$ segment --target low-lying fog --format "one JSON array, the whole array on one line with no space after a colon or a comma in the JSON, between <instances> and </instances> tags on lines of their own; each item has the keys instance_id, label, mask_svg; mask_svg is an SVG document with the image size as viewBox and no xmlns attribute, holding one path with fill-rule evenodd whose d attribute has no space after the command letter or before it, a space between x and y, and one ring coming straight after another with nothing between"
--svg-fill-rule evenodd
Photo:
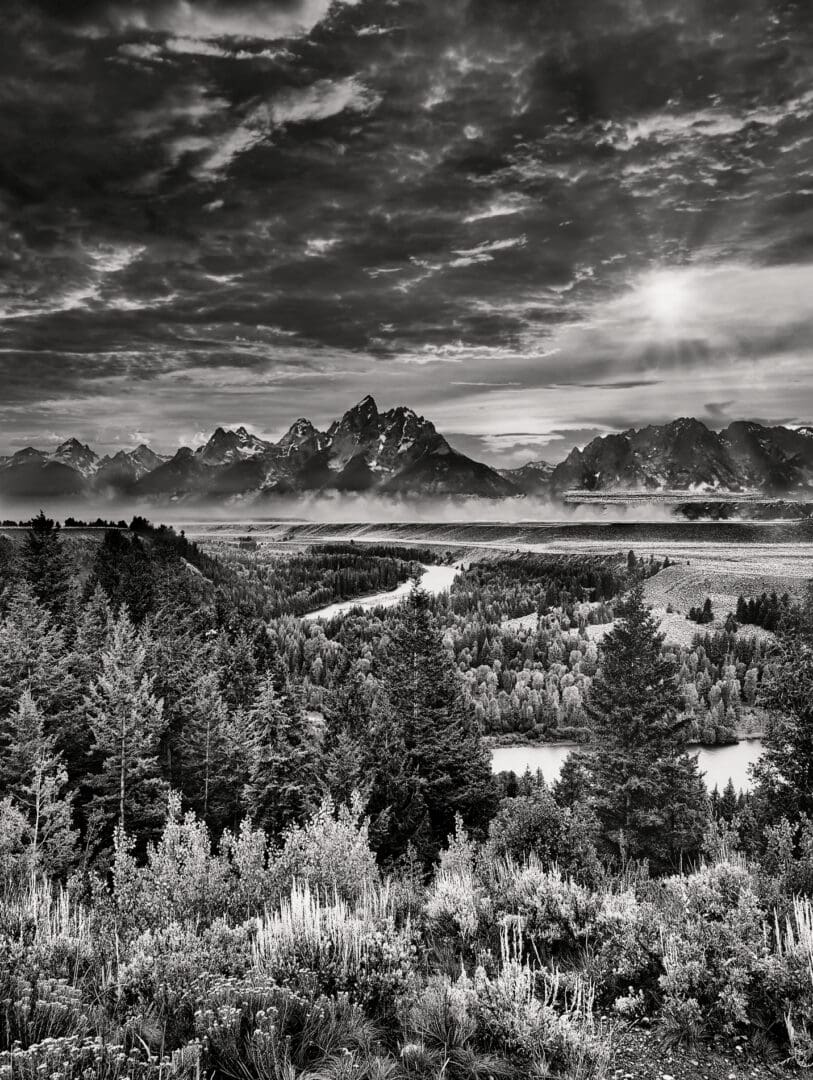
<instances>
[{"instance_id":1,"label":"low-lying fog","mask_svg":"<svg viewBox=\"0 0 813 1080\"><path fill-rule=\"evenodd\" d=\"M528 497L493 499L459 497L414 499L367 495L320 494L246 502L236 499L227 503L213 503L176 501L160 503L89 501L40 498L29 500L0 500L0 519L16 521L27 520L42 508L49 516L62 520L69 516L89 523L97 518L129 521L136 513L153 522L171 524L192 521L254 522L284 520L324 523L356 522L367 524L390 524L412 522L457 524L471 522L491 523L646 522L675 522L681 520L666 503L637 501L633 504L591 505L572 506L556 501Z\"/></svg>"}]
</instances>

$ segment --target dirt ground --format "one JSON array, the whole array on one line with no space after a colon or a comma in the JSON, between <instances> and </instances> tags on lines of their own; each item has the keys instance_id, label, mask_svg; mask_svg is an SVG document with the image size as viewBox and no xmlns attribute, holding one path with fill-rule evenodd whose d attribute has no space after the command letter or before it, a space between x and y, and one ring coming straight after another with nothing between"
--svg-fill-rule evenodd
<instances>
[{"instance_id":1,"label":"dirt ground","mask_svg":"<svg viewBox=\"0 0 813 1080\"><path fill-rule=\"evenodd\" d=\"M703 1045L685 1048L668 1046L658 1032L635 1026L631 1027L619 1026L612 1033L614 1052L606 1080L773 1080L811 1075L779 1060L766 1061L751 1052L747 1043L714 1047Z\"/></svg>"}]
</instances>

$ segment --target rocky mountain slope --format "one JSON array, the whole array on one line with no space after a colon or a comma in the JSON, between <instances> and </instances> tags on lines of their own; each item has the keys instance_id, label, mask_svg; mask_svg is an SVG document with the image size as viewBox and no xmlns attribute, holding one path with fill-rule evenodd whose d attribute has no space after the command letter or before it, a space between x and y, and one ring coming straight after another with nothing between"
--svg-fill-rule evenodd
<instances>
[{"instance_id":1,"label":"rocky mountain slope","mask_svg":"<svg viewBox=\"0 0 813 1080\"><path fill-rule=\"evenodd\" d=\"M124 496L154 501L254 499L316 491L397 495L454 495L499 497L517 494L517 487L496 471L455 451L429 421L403 406L381 413L369 395L322 432L304 418L298 419L277 443L264 440L241 427L234 431L218 428L204 445L196 448L182 447L172 456L164 459L145 446L102 458L73 438L51 453L29 448L0 461L0 494L17 497Z\"/></svg>"},{"instance_id":2,"label":"rocky mountain slope","mask_svg":"<svg viewBox=\"0 0 813 1080\"><path fill-rule=\"evenodd\" d=\"M667 424L596 438L582 450L575 449L552 472L549 485L555 494L570 490L595 491L675 491L719 493L756 492L772 495L810 491L813 486L813 435L810 430L763 426L752 422L734 422L721 432L713 432L698 420L683 418Z\"/></svg>"},{"instance_id":3,"label":"rocky mountain slope","mask_svg":"<svg viewBox=\"0 0 813 1080\"><path fill-rule=\"evenodd\" d=\"M145 445L100 458L91 448L72 438L50 452L28 447L0 460L0 496L41 498L122 497L152 501L249 501L316 492L332 492L399 496L557 497L568 491L601 492L683 492L716 494L755 493L792 498L813 493L813 428L766 427L752 422L735 422L715 433L698 420L686 419L597 438L555 466L540 460L515 469L498 471L455 450L431 422L403 405L381 413L369 395L321 432L306 418L298 418L277 443L262 439L241 427L234 430L219 428L198 448L182 447L171 457L162 457Z\"/></svg>"},{"instance_id":4,"label":"rocky mountain slope","mask_svg":"<svg viewBox=\"0 0 813 1080\"><path fill-rule=\"evenodd\" d=\"M554 470L554 465L543 460L529 462L519 468L499 470L500 474L517 488L523 494L535 496L544 496L549 493L551 476Z\"/></svg>"}]
</instances>

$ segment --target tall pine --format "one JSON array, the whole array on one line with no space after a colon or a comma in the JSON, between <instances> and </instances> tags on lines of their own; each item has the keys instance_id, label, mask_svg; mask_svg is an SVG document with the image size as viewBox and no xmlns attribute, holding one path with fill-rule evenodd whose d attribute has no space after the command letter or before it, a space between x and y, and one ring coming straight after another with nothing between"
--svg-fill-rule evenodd
<instances>
[{"instance_id":1,"label":"tall pine","mask_svg":"<svg viewBox=\"0 0 813 1080\"><path fill-rule=\"evenodd\" d=\"M72 796L67 793L67 773L53 737L46 734L44 719L29 691L25 690L15 709L0 724L0 789L27 822L27 862L32 873L61 874L75 859L78 834L72 825Z\"/></svg>"},{"instance_id":2,"label":"tall pine","mask_svg":"<svg viewBox=\"0 0 813 1080\"><path fill-rule=\"evenodd\" d=\"M96 802L108 824L135 833L159 822L162 814L162 795L165 788L159 769L158 754L164 723L162 702L153 693L152 680L145 672L146 648L127 612L124 608L112 625L108 642L101 653L101 670L93 682L85 701L85 714L93 736L91 753L97 769L90 782L96 791Z\"/></svg>"},{"instance_id":3,"label":"tall pine","mask_svg":"<svg viewBox=\"0 0 813 1080\"><path fill-rule=\"evenodd\" d=\"M488 752L483 745L475 721L464 701L460 679L453 660L433 623L429 596L416 586L390 620L386 667L381 678L388 706L382 722L393 727L391 735L394 746L403 745L410 772L419 778L423 814L412 843L425 862L433 859L454 828L458 813L469 830L483 834L496 809L497 795Z\"/></svg>"},{"instance_id":4,"label":"tall pine","mask_svg":"<svg viewBox=\"0 0 813 1080\"><path fill-rule=\"evenodd\" d=\"M617 860L646 859L655 872L673 870L698 854L709 815L705 787L694 756L687 749L688 718L680 712L678 682L673 662L662 650L663 637L643 601L642 585L635 586L621 612L622 619L604 639L602 658L585 706L592 723L591 745L582 759L587 769L592 803L599 821L605 852Z\"/></svg>"},{"instance_id":5,"label":"tall pine","mask_svg":"<svg viewBox=\"0 0 813 1080\"><path fill-rule=\"evenodd\" d=\"M42 511L32 520L25 536L22 561L24 573L38 601L59 617L62 613L68 596L69 586L69 567L60 541L59 526Z\"/></svg>"},{"instance_id":6,"label":"tall pine","mask_svg":"<svg viewBox=\"0 0 813 1080\"><path fill-rule=\"evenodd\" d=\"M350 804L354 794L360 798L369 823L369 842L383 865L392 865L405 853L414 836L425 821L426 807L421 794L423 784L406 749L403 728L393 720L386 697L376 679L368 679L365 669L351 660L351 652L344 648L324 708L325 723L320 768L322 784L335 802Z\"/></svg>"},{"instance_id":7,"label":"tall pine","mask_svg":"<svg viewBox=\"0 0 813 1080\"><path fill-rule=\"evenodd\" d=\"M781 630L781 650L762 689L759 702L768 710L769 716L761 758L751 768L754 785L751 803L759 825L766 826L784 818L796 824L803 815L813 819L813 592Z\"/></svg>"},{"instance_id":8,"label":"tall pine","mask_svg":"<svg viewBox=\"0 0 813 1080\"><path fill-rule=\"evenodd\" d=\"M250 746L249 776L243 790L243 806L253 822L273 835L278 835L290 825L301 823L318 804L317 757L314 734L299 704L287 689L276 685L273 673L268 673L263 679L247 717Z\"/></svg>"},{"instance_id":9,"label":"tall pine","mask_svg":"<svg viewBox=\"0 0 813 1080\"><path fill-rule=\"evenodd\" d=\"M238 806L239 770L237 766L231 718L220 690L217 672L209 672L200 676L184 704L184 724L178 736L178 748L173 760L183 795L201 819L219 830L226 825Z\"/></svg>"}]
</instances>

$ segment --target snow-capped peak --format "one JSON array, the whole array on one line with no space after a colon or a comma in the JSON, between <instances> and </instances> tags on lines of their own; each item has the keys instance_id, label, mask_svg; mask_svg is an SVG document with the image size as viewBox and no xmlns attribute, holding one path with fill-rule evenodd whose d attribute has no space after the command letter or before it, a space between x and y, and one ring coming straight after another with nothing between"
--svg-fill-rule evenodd
<instances>
[{"instance_id":1,"label":"snow-capped peak","mask_svg":"<svg viewBox=\"0 0 813 1080\"><path fill-rule=\"evenodd\" d=\"M245 427L241 426L236 430L227 430L219 426L205 445L197 449L196 454L204 464L212 466L226 464L250 458L266 452L271 445L248 431Z\"/></svg>"},{"instance_id":2,"label":"snow-capped peak","mask_svg":"<svg viewBox=\"0 0 813 1080\"><path fill-rule=\"evenodd\" d=\"M97 471L99 464L99 458L89 447L75 438L69 438L47 457L51 461L71 467L85 477L89 477Z\"/></svg>"}]
</instances>

